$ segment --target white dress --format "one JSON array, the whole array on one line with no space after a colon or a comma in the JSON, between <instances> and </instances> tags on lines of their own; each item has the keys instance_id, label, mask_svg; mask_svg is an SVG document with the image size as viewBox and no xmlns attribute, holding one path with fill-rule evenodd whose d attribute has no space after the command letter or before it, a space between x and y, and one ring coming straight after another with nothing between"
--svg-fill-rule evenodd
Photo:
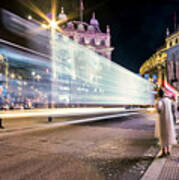
<instances>
[{"instance_id":1,"label":"white dress","mask_svg":"<svg viewBox=\"0 0 179 180\"><path fill-rule=\"evenodd\" d=\"M156 123L155 130L155 138L156 136L159 140L159 143L161 147L167 146L175 144L177 144L176 138L176 134L174 124L172 112L171 105L171 100L167 97L162 97L158 102L156 107L159 115L159 117Z\"/></svg>"}]
</instances>

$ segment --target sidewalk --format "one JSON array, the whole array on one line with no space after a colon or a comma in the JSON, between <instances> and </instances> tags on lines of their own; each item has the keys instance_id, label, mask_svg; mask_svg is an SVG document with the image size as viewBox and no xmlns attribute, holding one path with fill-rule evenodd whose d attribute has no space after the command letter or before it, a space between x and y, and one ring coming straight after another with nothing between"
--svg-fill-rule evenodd
<instances>
[{"instance_id":1,"label":"sidewalk","mask_svg":"<svg viewBox=\"0 0 179 180\"><path fill-rule=\"evenodd\" d=\"M148 169L141 179L142 180L179 180L179 139L178 140L178 144L173 147L172 150L172 155L168 157L164 158L157 158L157 156L149 167ZM177 121L176 130L178 137L179 137L179 121Z\"/></svg>"}]
</instances>

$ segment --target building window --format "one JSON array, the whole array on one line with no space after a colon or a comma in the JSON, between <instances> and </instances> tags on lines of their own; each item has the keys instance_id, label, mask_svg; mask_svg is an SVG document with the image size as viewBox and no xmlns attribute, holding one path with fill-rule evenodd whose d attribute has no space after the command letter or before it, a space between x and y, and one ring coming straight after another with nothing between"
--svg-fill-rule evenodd
<instances>
[{"instance_id":1,"label":"building window","mask_svg":"<svg viewBox=\"0 0 179 180\"><path fill-rule=\"evenodd\" d=\"M81 39L80 37L80 43L85 44L85 40L83 36Z\"/></svg>"},{"instance_id":2,"label":"building window","mask_svg":"<svg viewBox=\"0 0 179 180\"><path fill-rule=\"evenodd\" d=\"M95 42L93 38L92 40L91 38L90 45L94 46L95 44Z\"/></svg>"},{"instance_id":3,"label":"building window","mask_svg":"<svg viewBox=\"0 0 179 180\"><path fill-rule=\"evenodd\" d=\"M178 44L178 39L177 40L176 38L175 43Z\"/></svg>"},{"instance_id":4,"label":"building window","mask_svg":"<svg viewBox=\"0 0 179 180\"><path fill-rule=\"evenodd\" d=\"M170 48L172 46L172 42L170 42L169 45Z\"/></svg>"},{"instance_id":5,"label":"building window","mask_svg":"<svg viewBox=\"0 0 179 180\"><path fill-rule=\"evenodd\" d=\"M100 44L101 46L105 46L105 40L102 40Z\"/></svg>"},{"instance_id":6,"label":"building window","mask_svg":"<svg viewBox=\"0 0 179 180\"><path fill-rule=\"evenodd\" d=\"M74 40L74 37L73 36L69 36L70 39Z\"/></svg>"}]
</instances>

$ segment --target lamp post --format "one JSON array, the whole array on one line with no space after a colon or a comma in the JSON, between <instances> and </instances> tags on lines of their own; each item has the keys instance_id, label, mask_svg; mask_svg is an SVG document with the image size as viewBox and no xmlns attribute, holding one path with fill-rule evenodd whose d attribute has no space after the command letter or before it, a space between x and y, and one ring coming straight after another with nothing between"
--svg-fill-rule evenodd
<instances>
[{"instance_id":1,"label":"lamp post","mask_svg":"<svg viewBox=\"0 0 179 180\"><path fill-rule=\"evenodd\" d=\"M51 36L50 40L51 54L51 68L50 79L48 98L48 108L52 108L54 103L53 100L54 102L53 94L51 93L55 93L54 89L54 85L56 78L56 63L55 58L56 60L55 53L55 48L54 50L55 46L56 30L58 26L57 22L55 20L51 20L49 25L50 25ZM51 122L52 121L52 117L50 117L52 116L48 117L48 122Z\"/></svg>"},{"instance_id":2,"label":"lamp post","mask_svg":"<svg viewBox=\"0 0 179 180\"><path fill-rule=\"evenodd\" d=\"M4 71L2 72L5 76L5 81L4 79L5 82L6 90L8 90L8 83L9 69L8 58L4 57L1 55L0 56L0 63L2 67L1 69ZM3 79L2 80L3 82Z\"/></svg>"},{"instance_id":3,"label":"lamp post","mask_svg":"<svg viewBox=\"0 0 179 180\"><path fill-rule=\"evenodd\" d=\"M0 62L3 67L2 69L4 70L5 78L6 86L6 90L8 87L8 59L3 57L4 56L0 55ZM0 117L0 128L3 129L4 127L2 124L2 120ZM4 66L5 64L5 68Z\"/></svg>"},{"instance_id":4,"label":"lamp post","mask_svg":"<svg viewBox=\"0 0 179 180\"><path fill-rule=\"evenodd\" d=\"M173 86L175 82L176 83L177 82L176 69L176 61L175 54L173 54L173 75L172 84Z\"/></svg>"},{"instance_id":5,"label":"lamp post","mask_svg":"<svg viewBox=\"0 0 179 180\"><path fill-rule=\"evenodd\" d=\"M32 76L32 83L34 90L35 88L35 74L36 74L33 70L31 74Z\"/></svg>"},{"instance_id":6,"label":"lamp post","mask_svg":"<svg viewBox=\"0 0 179 180\"><path fill-rule=\"evenodd\" d=\"M8 88L8 78L9 70L8 59L7 58L2 56L1 54L0 57L0 62L3 66L3 68L2 68L4 72L3 72L5 76L6 88L7 90Z\"/></svg>"},{"instance_id":7,"label":"lamp post","mask_svg":"<svg viewBox=\"0 0 179 180\"><path fill-rule=\"evenodd\" d=\"M5 70L6 84L6 88L8 91L8 78L9 70L8 59L7 58L3 59L5 60Z\"/></svg>"},{"instance_id":8,"label":"lamp post","mask_svg":"<svg viewBox=\"0 0 179 180\"><path fill-rule=\"evenodd\" d=\"M53 93L55 93L54 88L54 84L56 80L56 58L55 53L56 49L55 49L56 44L55 43L56 37L56 33L57 31L62 32L58 25L62 22L58 20L57 21L56 14L56 7L53 7L52 10L51 17L48 17L48 23L46 24L41 24L41 27L44 29L49 29L50 31L50 37L51 55L51 71L49 81L50 82L49 84L48 101L48 108L52 108L53 105L51 104L54 104L54 100L52 92ZM52 117L48 117L48 121L50 122L52 121Z\"/></svg>"}]
</instances>

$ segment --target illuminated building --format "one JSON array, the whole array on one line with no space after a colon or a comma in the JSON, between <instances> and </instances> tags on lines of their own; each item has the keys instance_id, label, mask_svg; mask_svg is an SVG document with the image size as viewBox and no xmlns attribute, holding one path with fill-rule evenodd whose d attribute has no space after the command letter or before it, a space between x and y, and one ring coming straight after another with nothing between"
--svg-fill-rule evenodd
<instances>
[{"instance_id":1,"label":"illuminated building","mask_svg":"<svg viewBox=\"0 0 179 180\"><path fill-rule=\"evenodd\" d=\"M107 59L111 59L111 55L114 48L110 46L112 45L111 44L110 39L111 39L110 30L109 26L106 27L106 33L104 33L101 31L99 21L96 19L95 14L93 11L92 17L89 24L85 22L81 21L70 21L65 24L61 25L63 26L61 27L64 32L64 34L68 36L68 37L82 45L83 45L91 49L97 53L107 58ZM64 11L62 7L61 12L58 16L59 19L65 21L67 18L66 13L65 15Z\"/></svg>"},{"instance_id":2,"label":"illuminated building","mask_svg":"<svg viewBox=\"0 0 179 180\"><path fill-rule=\"evenodd\" d=\"M144 63L140 68L140 74L143 76L145 76L145 74L148 74L151 80L153 75L157 75L157 86L160 87L161 85L162 80L166 80L176 88L179 89L179 31L177 31L171 34L167 33L167 36L165 40L165 44L164 47L161 48L147 60Z\"/></svg>"}]
</instances>

